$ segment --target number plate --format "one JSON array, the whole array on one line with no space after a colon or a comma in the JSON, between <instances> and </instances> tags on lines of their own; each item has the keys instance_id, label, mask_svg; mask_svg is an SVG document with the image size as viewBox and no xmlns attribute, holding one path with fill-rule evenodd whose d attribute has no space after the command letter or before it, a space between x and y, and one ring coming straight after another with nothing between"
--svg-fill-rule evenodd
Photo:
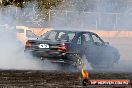
<instances>
[{"instance_id":1,"label":"number plate","mask_svg":"<svg viewBox=\"0 0 132 88\"><path fill-rule=\"evenodd\" d=\"M39 44L39 46L37 47L42 48L49 48L49 45L47 44Z\"/></svg>"}]
</instances>

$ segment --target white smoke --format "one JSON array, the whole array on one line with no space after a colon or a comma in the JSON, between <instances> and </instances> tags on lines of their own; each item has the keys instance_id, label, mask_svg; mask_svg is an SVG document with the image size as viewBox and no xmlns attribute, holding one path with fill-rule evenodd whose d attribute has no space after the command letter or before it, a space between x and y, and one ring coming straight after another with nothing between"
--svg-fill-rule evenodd
<instances>
[{"instance_id":1,"label":"white smoke","mask_svg":"<svg viewBox=\"0 0 132 88\"><path fill-rule=\"evenodd\" d=\"M130 2L132 0L64 0L64 2L63 2L56 7L49 11L48 21L44 20L46 19L44 14L40 13L40 10L38 10L38 3L34 2L28 2L31 4L27 4L25 8L22 9L10 6L3 9L7 9L4 11L6 12L0 12L0 23L3 24L10 24L9 27L14 26L20 22L21 24L28 25L46 26L56 28L69 28L85 30L92 29L101 29L109 31L114 30L131 30L131 19L132 21L131 8L132 8ZM44 68L40 66L36 61L32 59L26 58L25 57L23 53L23 48L24 48L18 41L15 36L15 32L16 33L14 29L10 33L9 29L11 29L10 27L8 30L0 33L2 43L0 43L0 50L1 54L0 58L0 68L11 69L19 68L28 69L40 69ZM123 40L119 42L118 40L111 39L110 43L119 49L121 56L121 60L115 69L117 70L119 69L120 70L124 68L130 68L131 66L132 65L126 65L131 63L123 63L123 61L127 59L131 61L131 53L132 49L130 48L131 46L128 42L124 45L120 45L121 44L119 43L125 42ZM108 13L115 13L113 14L106 14ZM110 39L106 39L107 42ZM115 43L116 41L119 45L116 44ZM131 40L128 39L126 42ZM124 52L124 48L125 50L127 52ZM126 47L123 46L128 46Z\"/></svg>"},{"instance_id":2,"label":"white smoke","mask_svg":"<svg viewBox=\"0 0 132 88\"><path fill-rule=\"evenodd\" d=\"M45 69L46 70L51 69L49 70L54 70L55 68L51 63L47 62L47 64L46 64L41 61L37 60L31 56L27 54L25 56L24 51L24 46L18 39L17 41L16 35L16 31L14 29L6 28L8 29L4 29L0 30L0 42L1 40L0 47L0 69L12 69L27 70L25 69L30 70L41 70Z\"/></svg>"},{"instance_id":3,"label":"white smoke","mask_svg":"<svg viewBox=\"0 0 132 88\"><path fill-rule=\"evenodd\" d=\"M18 15L17 13L16 15L16 10L21 13L19 13L19 16L23 17L24 20L25 18L20 14L23 12L23 13L27 11L27 10L30 11L30 8L25 8L25 10L22 10L19 8L11 6L9 6L7 7L1 8L0 17L0 42L1 40L0 47L0 69L8 69L27 70L25 69L30 70L49 70L47 69L54 70L56 67L55 66L48 62L47 63L43 63L42 61L37 60L33 57L29 55L25 55L24 50L24 46L21 41L17 39L16 35L16 31L15 27L17 23L17 19L18 20L16 16Z\"/></svg>"}]
</instances>

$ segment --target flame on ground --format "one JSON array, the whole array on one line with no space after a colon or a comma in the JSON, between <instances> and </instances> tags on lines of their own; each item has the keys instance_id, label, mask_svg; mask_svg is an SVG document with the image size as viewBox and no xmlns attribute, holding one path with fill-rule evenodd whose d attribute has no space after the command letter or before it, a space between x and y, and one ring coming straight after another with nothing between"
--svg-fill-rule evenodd
<instances>
[{"instance_id":1,"label":"flame on ground","mask_svg":"<svg viewBox=\"0 0 132 88\"><path fill-rule=\"evenodd\" d=\"M86 69L85 71L83 67L81 70L82 76L84 78L88 78L89 76L88 71Z\"/></svg>"}]
</instances>

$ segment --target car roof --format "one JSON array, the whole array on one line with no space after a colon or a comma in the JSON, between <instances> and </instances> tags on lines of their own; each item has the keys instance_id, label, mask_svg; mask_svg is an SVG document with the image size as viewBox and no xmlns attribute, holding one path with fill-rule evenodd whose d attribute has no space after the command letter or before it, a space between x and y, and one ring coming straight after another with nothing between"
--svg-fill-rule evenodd
<instances>
[{"instance_id":1,"label":"car roof","mask_svg":"<svg viewBox=\"0 0 132 88\"><path fill-rule=\"evenodd\" d=\"M58 31L62 32L60 31L67 32L71 32L82 33L83 32L90 33L94 34L95 33L85 30L52 30L54 31Z\"/></svg>"}]
</instances>

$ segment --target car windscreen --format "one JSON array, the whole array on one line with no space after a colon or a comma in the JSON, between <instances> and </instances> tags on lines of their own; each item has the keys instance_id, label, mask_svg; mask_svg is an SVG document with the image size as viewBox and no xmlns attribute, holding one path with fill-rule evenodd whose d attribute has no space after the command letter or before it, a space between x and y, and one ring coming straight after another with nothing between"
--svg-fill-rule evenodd
<instances>
[{"instance_id":1,"label":"car windscreen","mask_svg":"<svg viewBox=\"0 0 132 88\"><path fill-rule=\"evenodd\" d=\"M68 41L72 41L73 37L74 39L75 33L76 32L66 31L50 31L46 33L42 36L42 39L47 40L52 40L55 41L53 40L59 41L63 41L61 40Z\"/></svg>"},{"instance_id":2,"label":"car windscreen","mask_svg":"<svg viewBox=\"0 0 132 88\"><path fill-rule=\"evenodd\" d=\"M29 38L37 38L37 34L36 36L31 30L26 30L26 37Z\"/></svg>"}]
</instances>

